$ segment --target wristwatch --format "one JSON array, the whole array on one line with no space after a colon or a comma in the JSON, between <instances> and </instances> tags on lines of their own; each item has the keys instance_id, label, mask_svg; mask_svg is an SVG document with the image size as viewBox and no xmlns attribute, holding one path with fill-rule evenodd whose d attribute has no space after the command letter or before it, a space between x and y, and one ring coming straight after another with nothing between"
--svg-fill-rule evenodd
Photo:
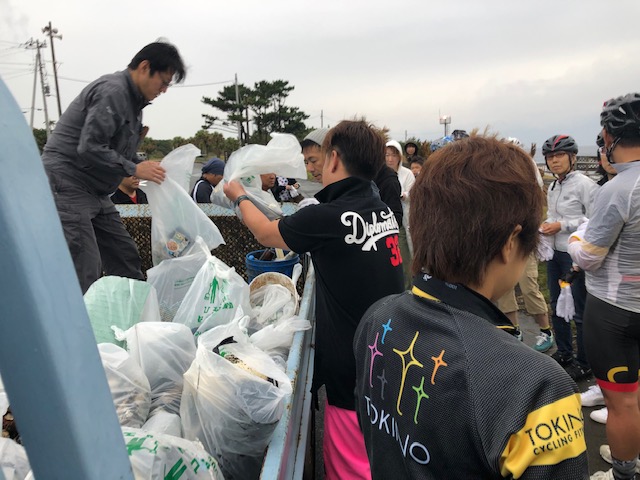
<instances>
[{"instance_id":1,"label":"wristwatch","mask_svg":"<svg viewBox=\"0 0 640 480\"><path fill-rule=\"evenodd\" d=\"M246 195L240 195L234 202L234 208L237 208L242 201L247 200L251 201L250 197Z\"/></svg>"}]
</instances>

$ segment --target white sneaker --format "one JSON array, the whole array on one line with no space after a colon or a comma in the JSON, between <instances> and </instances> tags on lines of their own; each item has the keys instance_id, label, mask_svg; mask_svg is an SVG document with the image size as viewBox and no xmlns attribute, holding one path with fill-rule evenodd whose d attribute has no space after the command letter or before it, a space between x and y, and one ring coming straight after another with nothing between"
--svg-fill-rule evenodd
<instances>
[{"instance_id":1,"label":"white sneaker","mask_svg":"<svg viewBox=\"0 0 640 480\"><path fill-rule=\"evenodd\" d=\"M590 476L590 480L615 480L614 475L613 477L612 469L609 469L609 470L605 472L603 471L599 471Z\"/></svg>"},{"instance_id":2,"label":"white sneaker","mask_svg":"<svg viewBox=\"0 0 640 480\"><path fill-rule=\"evenodd\" d=\"M606 424L607 422L608 414L608 410L606 407L601 409L592 411L590 414L590 418L595 421L602 424Z\"/></svg>"},{"instance_id":3,"label":"white sneaker","mask_svg":"<svg viewBox=\"0 0 640 480\"><path fill-rule=\"evenodd\" d=\"M593 407L599 405L605 405L604 398L601 390L598 385L594 385L589 387L587 391L581 393L581 400L582 406Z\"/></svg>"},{"instance_id":4,"label":"white sneaker","mask_svg":"<svg viewBox=\"0 0 640 480\"><path fill-rule=\"evenodd\" d=\"M601 445L599 451L601 456L604 461L610 464L612 464L612 457L610 447L609 445L603 444L605 445ZM640 458L636 460L636 473L640 473Z\"/></svg>"}]
</instances>

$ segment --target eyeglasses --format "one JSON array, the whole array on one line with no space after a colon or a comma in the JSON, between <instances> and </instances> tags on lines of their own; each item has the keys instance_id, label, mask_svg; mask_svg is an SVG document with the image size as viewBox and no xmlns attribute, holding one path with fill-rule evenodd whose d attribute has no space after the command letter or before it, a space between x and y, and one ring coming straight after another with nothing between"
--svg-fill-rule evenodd
<instances>
[{"instance_id":1,"label":"eyeglasses","mask_svg":"<svg viewBox=\"0 0 640 480\"><path fill-rule=\"evenodd\" d=\"M553 152L546 155L545 156L546 159L552 159L557 157L561 157L568 154L565 152Z\"/></svg>"},{"instance_id":2,"label":"eyeglasses","mask_svg":"<svg viewBox=\"0 0 640 480\"><path fill-rule=\"evenodd\" d=\"M170 76L168 80L165 80L158 72L158 74L160 77L162 84L162 88L165 89L166 89L173 85L172 79L173 81L173 75Z\"/></svg>"}]
</instances>

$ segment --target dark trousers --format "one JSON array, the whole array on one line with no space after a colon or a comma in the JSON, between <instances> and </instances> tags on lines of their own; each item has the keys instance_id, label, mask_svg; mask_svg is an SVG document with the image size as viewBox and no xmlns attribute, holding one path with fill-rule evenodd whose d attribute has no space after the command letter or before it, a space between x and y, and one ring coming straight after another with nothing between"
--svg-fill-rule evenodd
<instances>
[{"instance_id":1,"label":"dark trousers","mask_svg":"<svg viewBox=\"0 0 640 480\"><path fill-rule=\"evenodd\" d=\"M560 292L559 279L572 268L572 260L568 253L555 250L553 259L547 262L547 279L551 302L552 323L555 334L555 339L558 351L565 356L573 355L572 336L571 324L564 319L556 315L556 306ZM584 272L576 277L572 283L571 288L575 306L575 314L573 319L576 328L577 360L581 366L588 367L583 340L583 315L586 299L586 290Z\"/></svg>"},{"instance_id":2,"label":"dark trousers","mask_svg":"<svg viewBox=\"0 0 640 480\"><path fill-rule=\"evenodd\" d=\"M63 176L49 172L49 179L63 230L83 294L103 274L145 280L141 268L141 262L136 245L124 226L116 208L107 196L96 196Z\"/></svg>"}]
</instances>

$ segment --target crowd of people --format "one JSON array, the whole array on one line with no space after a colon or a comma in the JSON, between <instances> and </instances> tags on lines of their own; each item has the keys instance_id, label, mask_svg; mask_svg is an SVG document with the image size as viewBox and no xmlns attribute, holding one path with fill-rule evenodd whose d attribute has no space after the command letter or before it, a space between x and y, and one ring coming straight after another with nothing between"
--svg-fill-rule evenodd
<instances>
[{"instance_id":1,"label":"crowd of people","mask_svg":"<svg viewBox=\"0 0 640 480\"><path fill-rule=\"evenodd\" d=\"M544 198L543 183L535 164L516 139L471 135L461 130L431 143L432 154L424 160L415 141L403 145L364 120L342 121L333 128L312 130L300 144L309 178L324 186L311 202L298 193L299 181L274 174L262 175L262 187L280 201L301 201L295 214L271 221L253 203L238 181L225 182L223 191L261 245L310 254L316 274L316 336L313 393L326 386L323 451L326 478L474 478L589 479L581 405L604 403L608 444L600 450L613 469L590 476L595 479L633 479L640 468L640 414L638 384L640 358L640 94L630 94L604 102L597 141L602 177L597 183L575 169L578 147L571 135L557 134L544 141L542 152L553 179ZM138 181L163 182L166 171L156 162L137 159L136 150L147 130L142 123L142 108L186 75L183 61L174 45L158 41L143 48L123 71L101 77L84 89L61 117L42 156L82 292L103 274L144 279L138 252L113 203L146 203ZM191 190L194 202L208 202L224 171L225 161L213 157L202 166L202 175ZM522 343L514 285L519 284L526 308L541 328L533 349ZM546 264L551 313L537 282L539 243L548 245ZM562 285L569 285L575 311L569 317L557 313ZM596 385L581 395L574 381L595 376Z\"/></svg>"}]
</instances>

